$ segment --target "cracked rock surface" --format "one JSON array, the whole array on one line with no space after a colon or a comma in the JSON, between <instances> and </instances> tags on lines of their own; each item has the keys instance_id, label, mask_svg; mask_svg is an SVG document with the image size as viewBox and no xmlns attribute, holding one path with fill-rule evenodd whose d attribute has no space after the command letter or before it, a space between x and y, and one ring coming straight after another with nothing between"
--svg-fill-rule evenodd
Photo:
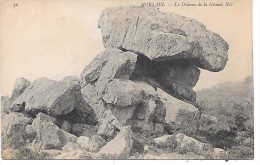
<instances>
[{"instance_id":1,"label":"cracked rock surface","mask_svg":"<svg viewBox=\"0 0 260 165\"><path fill-rule=\"evenodd\" d=\"M199 67L211 71L218 71L223 70L228 59L227 54L229 46L227 42L219 35L206 29L204 25L196 20L173 13L166 13L162 12L158 9L150 7L131 6L129 7L120 7L108 8L103 11L99 20L98 25L102 32L103 43L106 48L112 47L131 51L137 53L143 54L153 61L165 61L171 59L187 59Z\"/></svg>"},{"instance_id":2,"label":"cracked rock surface","mask_svg":"<svg viewBox=\"0 0 260 165\"><path fill-rule=\"evenodd\" d=\"M11 108L12 111L24 111L31 114L35 115L40 112L44 112L53 116L57 116L67 114L73 110L80 101L81 99L80 87L78 78L71 76L72 77L67 77L62 80L58 82L59 81L50 80L46 78L42 78L38 79L31 83L21 95L12 103Z\"/></svg>"}]
</instances>

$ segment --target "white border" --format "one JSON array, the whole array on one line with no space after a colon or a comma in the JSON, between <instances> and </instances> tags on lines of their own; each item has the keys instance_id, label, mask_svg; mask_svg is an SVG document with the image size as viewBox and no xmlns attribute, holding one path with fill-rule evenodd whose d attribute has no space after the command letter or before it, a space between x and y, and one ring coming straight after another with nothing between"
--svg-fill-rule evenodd
<instances>
[{"instance_id":1,"label":"white border","mask_svg":"<svg viewBox=\"0 0 260 165\"><path fill-rule=\"evenodd\" d=\"M145 165L143 164L171 165L175 164L177 165L188 164L192 163L193 164L206 164L204 165L213 164L230 164L241 165L246 164L260 165L260 153L259 149L260 145L259 142L260 138L259 133L259 119L260 101L257 100L260 98L259 94L260 88L259 86L260 82L259 76L260 64L260 31L259 33L260 27L260 0L253 0L253 59L254 71L253 69L254 75L254 99L255 107L254 105L255 112L254 110L254 115L255 121L254 119L255 137L255 153L254 151L255 159L253 160L229 160L227 163L223 160L184 160L144 160L146 161L140 160L91 160L87 161L83 160L35 160L37 161L31 160L0 160L0 165L15 165L19 164L20 165L24 164L29 165L35 165L37 162L37 165L46 165L46 163L51 164L57 164L68 165L75 164L79 165L84 164L84 165L89 164L97 164L104 165L102 164L111 165L124 164L128 165L133 164L138 165L140 164ZM237 69L243 69L242 67ZM242 19L244 18L239 18Z\"/></svg>"}]
</instances>

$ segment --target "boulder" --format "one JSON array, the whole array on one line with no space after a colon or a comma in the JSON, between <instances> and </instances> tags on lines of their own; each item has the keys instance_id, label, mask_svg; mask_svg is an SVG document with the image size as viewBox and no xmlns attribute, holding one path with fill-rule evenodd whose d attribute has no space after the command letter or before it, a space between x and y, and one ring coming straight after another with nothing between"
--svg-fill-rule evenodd
<instances>
[{"instance_id":1,"label":"boulder","mask_svg":"<svg viewBox=\"0 0 260 165\"><path fill-rule=\"evenodd\" d=\"M228 59L228 50L229 46L227 42L219 35L206 29L204 25L194 19L182 16L172 13L166 13L159 11L159 9L151 7L131 6L127 7L114 7L103 10L98 23L98 27L101 29L102 35L103 43L106 48L116 48L146 55L150 60L157 61L165 61L177 59L186 59L198 67L212 71L219 71L224 68Z\"/></svg>"},{"instance_id":2,"label":"boulder","mask_svg":"<svg viewBox=\"0 0 260 165\"><path fill-rule=\"evenodd\" d=\"M133 53L129 52L124 52L121 54L119 54L112 56L103 68L98 80L97 79L96 87L98 95L103 94L107 84L111 81L116 78L127 79L129 79L129 77L133 71L134 69L137 58L137 55Z\"/></svg>"},{"instance_id":3,"label":"boulder","mask_svg":"<svg viewBox=\"0 0 260 165\"><path fill-rule=\"evenodd\" d=\"M105 102L105 108L111 110L112 113L118 121L122 124L126 124L128 120L132 117L137 105L137 104L141 103L144 98L143 92L141 87L137 84L129 80L123 80L115 79L108 84L104 94L102 98Z\"/></svg>"},{"instance_id":4,"label":"boulder","mask_svg":"<svg viewBox=\"0 0 260 165\"><path fill-rule=\"evenodd\" d=\"M159 88L157 90L159 96L163 102L166 108L166 117L165 119L172 129L179 130L181 129L183 133L192 134L196 133L198 131L205 134L216 134L218 131L223 130L229 130L228 126L226 125L220 124L216 117L204 114L201 114L201 113L198 108L193 105L193 103L177 99L168 94Z\"/></svg>"},{"instance_id":5,"label":"boulder","mask_svg":"<svg viewBox=\"0 0 260 165\"><path fill-rule=\"evenodd\" d=\"M111 138L114 137L117 132L118 129L113 122L113 120L109 120L107 119L104 121L102 121L98 129L97 134L107 139L107 138ZM117 120L114 121L118 122Z\"/></svg>"},{"instance_id":6,"label":"boulder","mask_svg":"<svg viewBox=\"0 0 260 165\"><path fill-rule=\"evenodd\" d=\"M90 64L85 67L81 74L80 79L82 88L88 84L94 84L98 80L103 68L109 60L109 58L115 54L118 54L123 51L121 51L118 49L105 49L105 50L96 56L94 60L92 60Z\"/></svg>"},{"instance_id":7,"label":"boulder","mask_svg":"<svg viewBox=\"0 0 260 165\"><path fill-rule=\"evenodd\" d=\"M79 150L84 149L77 143L73 142L69 142L62 147L62 151L67 152L76 151L74 150Z\"/></svg>"},{"instance_id":8,"label":"boulder","mask_svg":"<svg viewBox=\"0 0 260 165\"><path fill-rule=\"evenodd\" d=\"M121 50L112 48L108 48L97 56L83 71L80 78L82 87L81 91L83 96L83 100L92 107L95 114L99 123L98 134L104 137L113 137L117 131L115 130L122 126L120 124L125 123L125 119L119 117L122 117L120 112L116 113L121 108L114 108L108 107L109 102L110 102L107 90L110 90L113 84L114 83L110 84L111 81L118 78L118 79L127 80L130 76L134 69L137 58L137 54L129 52L124 52ZM133 113L133 107L129 108L124 112L129 112L127 116L131 117L131 113ZM118 113L119 122L112 112L113 109L117 115ZM108 103L104 102L104 97L106 100ZM109 83L111 87L107 88ZM124 105L125 108L128 105Z\"/></svg>"},{"instance_id":9,"label":"boulder","mask_svg":"<svg viewBox=\"0 0 260 165\"><path fill-rule=\"evenodd\" d=\"M93 152L98 152L100 148L104 146L106 144L106 140L101 137L102 136L97 135L93 135L91 138L84 136L80 136L77 141L77 142L80 146L88 151Z\"/></svg>"},{"instance_id":10,"label":"boulder","mask_svg":"<svg viewBox=\"0 0 260 165\"><path fill-rule=\"evenodd\" d=\"M220 148L214 148L213 153L213 159L226 159L224 158L228 155L226 155L226 151Z\"/></svg>"},{"instance_id":11,"label":"boulder","mask_svg":"<svg viewBox=\"0 0 260 165\"><path fill-rule=\"evenodd\" d=\"M144 99L143 92L142 88L136 83L132 81L128 80L124 80L114 79L114 80L110 82L107 86L106 90L102 98L108 104L112 104L119 107L126 107L132 105L134 105L140 103Z\"/></svg>"},{"instance_id":12,"label":"boulder","mask_svg":"<svg viewBox=\"0 0 260 165\"><path fill-rule=\"evenodd\" d=\"M97 135L93 135L90 139L89 143L88 144L87 150L91 152L97 152L99 151L101 147L103 147L106 143L105 138L104 140L101 136Z\"/></svg>"},{"instance_id":13,"label":"boulder","mask_svg":"<svg viewBox=\"0 0 260 165\"><path fill-rule=\"evenodd\" d=\"M83 148L88 149L89 145L90 138L86 136L81 136L77 139L77 143Z\"/></svg>"},{"instance_id":14,"label":"boulder","mask_svg":"<svg viewBox=\"0 0 260 165\"><path fill-rule=\"evenodd\" d=\"M198 109L193 105L189 103L178 99L171 96L162 90L158 88L157 91L159 96L163 102L166 108L166 119L165 117L166 122L170 123L171 124L175 127L184 131L182 132L189 133L194 133L197 131L199 123L200 117L200 113Z\"/></svg>"},{"instance_id":15,"label":"boulder","mask_svg":"<svg viewBox=\"0 0 260 165\"><path fill-rule=\"evenodd\" d=\"M113 138L116 133L117 133L118 129L118 128L122 127L122 124L119 122L110 109L107 108L105 103L102 101L101 101L98 106L96 110L97 117L99 121L99 125L98 129L97 134L105 138Z\"/></svg>"},{"instance_id":16,"label":"boulder","mask_svg":"<svg viewBox=\"0 0 260 165\"><path fill-rule=\"evenodd\" d=\"M93 84L94 82L97 92L98 95L101 95L105 89L107 84L114 79L117 78L129 79L129 77L133 71L134 69L137 58L137 55L133 53L129 52L124 52L118 49L112 49L106 49L100 54L85 68L81 74L81 86L83 87L87 85L88 84Z\"/></svg>"},{"instance_id":17,"label":"boulder","mask_svg":"<svg viewBox=\"0 0 260 165\"><path fill-rule=\"evenodd\" d=\"M110 82L107 86L106 90L102 98L106 103L115 105L120 107L124 107L140 103L145 99L153 98L157 97L157 94L154 88L150 85L146 83L138 81L135 82L130 80L126 80L114 79L114 80Z\"/></svg>"},{"instance_id":18,"label":"boulder","mask_svg":"<svg viewBox=\"0 0 260 165\"><path fill-rule=\"evenodd\" d=\"M32 125L32 129L36 130L36 131L40 129L41 124L44 122L50 122L55 124L56 123L56 119L55 118L50 116L43 113L38 113L35 119L33 120Z\"/></svg>"},{"instance_id":19,"label":"boulder","mask_svg":"<svg viewBox=\"0 0 260 165\"><path fill-rule=\"evenodd\" d=\"M156 98L157 99L145 100L143 103L141 107L143 107L145 112L145 120L147 124L149 121L153 121L155 123L163 123L165 122L166 112L164 104L161 100Z\"/></svg>"},{"instance_id":20,"label":"boulder","mask_svg":"<svg viewBox=\"0 0 260 165\"><path fill-rule=\"evenodd\" d=\"M175 135L163 135L165 136L158 137L154 139L154 143L159 147L168 148L166 147L175 148L177 144L176 140Z\"/></svg>"},{"instance_id":21,"label":"boulder","mask_svg":"<svg viewBox=\"0 0 260 165\"><path fill-rule=\"evenodd\" d=\"M83 99L86 103L92 107L96 117L96 119L99 123L97 134L106 137L111 137L114 135L115 131L114 129L118 126L116 123L117 121L113 114L112 115L111 111L107 110L104 104L97 94L97 90L96 90L95 86L91 85L92 84L87 84L86 86L81 89L82 95L83 95ZM116 126L112 125L115 124ZM111 122L114 121L113 123Z\"/></svg>"},{"instance_id":22,"label":"boulder","mask_svg":"<svg viewBox=\"0 0 260 165\"><path fill-rule=\"evenodd\" d=\"M11 107L11 111L22 111L24 110L30 114L34 115L40 112L43 112L52 116L57 116L67 114L73 110L81 100L82 97L80 91L80 85L77 77L69 76L71 77L66 77L62 80L58 82L59 81L50 80L46 78L41 78L36 80L28 86L24 92L14 101Z\"/></svg>"},{"instance_id":23,"label":"boulder","mask_svg":"<svg viewBox=\"0 0 260 165\"><path fill-rule=\"evenodd\" d=\"M83 100L90 106L91 106L94 111L95 111L98 106L99 102L99 96L97 95L97 91L94 85L88 84L86 86L81 89L82 97L83 95Z\"/></svg>"},{"instance_id":24,"label":"boulder","mask_svg":"<svg viewBox=\"0 0 260 165\"><path fill-rule=\"evenodd\" d=\"M125 159L129 156L131 149L133 145L132 135L131 128L128 126L120 128L120 131L115 138L110 141L104 146L103 146L97 154L98 159L99 158L116 159Z\"/></svg>"},{"instance_id":25,"label":"boulder","mask_svg":"<svg viewBox=\"0 0 260 165\"><path fill-rule=\"evenodd\" d=\"M206 154L211 153L213 149L212 149L210 145L205 143L200 142L197 140L191 137L185 135L181 133L178 133L176 136L177 146L176 151L179 153L184 153L191 152L197 154Z\"/></svg>"},{"instance_id":26,"label":"boulder","mask_svg":"<svg viewBox=\"0 0 260 165\"><path fill-rule=\"evenodd\" d=\"M17 79L16 80L14 84L13 92L12 93L11 100L13 101L23 93L25 89L29 86L31 82L28 80L22 77L21 77Z\"/></svg>"},{"instance_id":27,"label":"boulder","mask_svg":"<svg viewBox=\"0 0 260 165\"><path fill-rule=\"evenodd\" d=\"M118 120L121 125L129 124L134 127L138 129L142 129L146 131L154 131L155 129L152 123L158 123L156 127L156 131L163 132L161 125L159 123L164 123L165 113L165 108L163 104L159 99L155 90L152 86L146 83L138 81L134 82L130 80L123 80L115 79L108 84L106 89L102 98L104 100L105 108L110 110L115 118ZM151 123L149 128L146 126L150 125L147 123Z\"/></svg>"},{"instance_id":28,"label":"boulder","mask_svg":"<svg viewBox=\"0 0 260 165\"><path fill-rule=\"evenodd\" d=\"M131 125L134 130L137 130L143 132L164 132L164 128L165 118L166 114L165 107L162 101L157 98L149 100L145 100L140 104L138 105L133 116L129 121L128 123Z\"/></svg>"},{"instance_id":29,"label":"boulder","mask_svg":"<svg viewBox=\"0 0 260 165\"><path fill-rule=\"evenodd\" d=\"M113 106L113 108L111 107L110 111L111 109L112 113L119 122L120 123L123 125L127 125L129 122L129 120L133 115L135 111L137 106L135 105L130 105L132 106L123 107Z\"/></svg>"},{"instance_id":30,"label":"boulder","mask_svg":"<svg viewBox=\"0 0 260 165\"><path fill-rule=\"evenodd\" d=\"M2 144L2 148L5 149L5 148L14 149L19 148L25 145L27 135L26 131L25 131L28 124L31 124L32 120L31 118L26 117L21 114L17 113L8 113L10 114L5 114L1 116L1 126Z\"/></svg>"},{"instance_id":31,"label":"boulder","mask_svg":"<svg viewBox=\"0 0 260 165\"><path fill-rule=\"evenodd\" d=\"M39 131L37 131L37 137L34 142L33 144L37 149L37 147L41 149L60 149L66 144L69 142L75 142L77 141L77 137L61 129L53 123L49 122L42 122L40 126Z\"/></svg>"}]
</instances>

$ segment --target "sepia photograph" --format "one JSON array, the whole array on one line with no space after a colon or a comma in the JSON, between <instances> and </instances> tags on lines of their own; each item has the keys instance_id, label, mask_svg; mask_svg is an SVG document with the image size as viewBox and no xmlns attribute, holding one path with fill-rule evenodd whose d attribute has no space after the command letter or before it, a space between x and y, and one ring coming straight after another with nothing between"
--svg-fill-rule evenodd
<instances>
[{"instance_id":1,"label":"sepia photograph","mask_svg":"<svg viewBox=\"0 0 260 165\"><path fill-rule=\"evenodd\" d=\"M172 160L255 160L255 148L253 52L253 29L252 0L166 0L162 1L118 0L9 0L0 0L0 72L1 118L1 159L6 160Z\"/></svg>"}]
</instances>

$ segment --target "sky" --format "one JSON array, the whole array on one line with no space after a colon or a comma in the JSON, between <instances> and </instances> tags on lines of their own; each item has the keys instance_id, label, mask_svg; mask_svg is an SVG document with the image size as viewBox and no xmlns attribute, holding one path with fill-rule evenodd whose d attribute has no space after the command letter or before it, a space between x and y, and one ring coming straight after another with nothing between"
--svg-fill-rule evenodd
<instances>
[{"instance_id":1,"label":"sky","mask_svg":"<svg viewBox=\"0 0 260 165\"><path fill-rule=\"evenodd\" d=\"M140 1L134 0L127 1L121 0L98 0L94 1L90 0L46 0L42 1L26 0L2 0L0 3L0 87L1 95L11 95L15 80L19 77L24 77L31 81L41 77L46 77L56 80L61 80L66 76L75 75L79 76L84 67L90 63L96 55L104 50L101 33L97 26L99 17L102 10L108 7L134 5L140 5ZM218 33L229 43L228 61L224 70L220 72L211 72L201 69L201 74L199 80L194 89L199 90L204 88L208 88L214 85L228 81L234 82L239 81L243 81L245 77L252 75L252 8L251 1L239 0L223 0L220 2L232 2L234 5L227 7L198 7L185 6L175 7L174 2L183 2L179 0L164 0L166 7L160 7L160 10L167 12L172 12L198 20L206 26L208 30ZM182 0L186 2L199 2L199 0ZM149 2L160 2L151 0Z\"/></svg>"}]
</instances>

